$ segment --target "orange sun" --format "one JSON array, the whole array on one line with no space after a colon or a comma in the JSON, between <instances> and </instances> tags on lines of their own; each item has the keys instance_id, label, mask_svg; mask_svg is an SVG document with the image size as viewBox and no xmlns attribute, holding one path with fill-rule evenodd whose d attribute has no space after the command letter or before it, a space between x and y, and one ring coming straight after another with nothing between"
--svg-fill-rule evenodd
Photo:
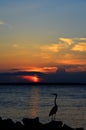
<instances>
[{"instance_id":1,"label":"orange sun","mask_svg":"<svg viewBox=\"0 0 86 130\"><path fill-rule=\"evenodd\" d=\"M40 82L40 78L36 75L30 76L25 75L27 76L22 76L22 78L28 81L33 82Z\"/></svg>"}]
</instances>

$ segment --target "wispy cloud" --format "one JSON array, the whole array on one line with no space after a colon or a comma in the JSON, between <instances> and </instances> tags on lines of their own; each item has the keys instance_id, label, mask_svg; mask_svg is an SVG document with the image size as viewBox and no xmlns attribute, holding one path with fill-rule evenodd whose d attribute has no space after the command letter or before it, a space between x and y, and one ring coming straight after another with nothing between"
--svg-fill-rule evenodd
<instances>
[{"instance_id":1,"label":"wispy cloud","mask_svg":"<svg viewBox=\"0 0 86 130\"><path fill-rule=\"evenodd\" d=\"M59 41L58 39L57 43L54 43L45 45L41 45L40 49L44 52L45 52L49 53L47 52L55 53L59 52L63 50L67 50L69 47L69 41L73 41L72 42L74 41L72 39L68 40L66 38L66 41L63 37L64 40L63 41L61 37L61 40L59 37ZM65 41L65 42L64 43L64 41ZM63 44L62 45L62 43L63 43Z\"/></svg>"},{"instance_id":2,"label":"wispy cloud","mask_svg":"<svg viewBox=\"0 0 86 130\"><path fill-rule=\"evenodd\" d=\"M47 66L41 67L32 66L28 67L23 67L17 68L13 68L7 71L10 72L20 72L18 71L25 72L40 72L49 73L53 73L57 71L57 67L53 66Z\"/></svg>"},{"instance_id":3,"label":"wispy cloud","mask_svg":"<svg viewBox=\"0 0 86 130\"><path fill-rule=\"evenodd\" d=\"M9 24L1 20L0 21L0 25L3 25L8 27L9 28L13 28L12 25Z\"/></svg>"},{"instance_id":4,"label":"wispy cloud","mask_svg":"<svg viewBox=\"0 0 86 130\"><path fill-rule=\"evenodd\" d=\"M80 38L80 40L86 41L86 38Z\"/></svg>"},{"instance_id":5,"label":"wispy cloud","mask_svg":"<svg viewBox=\"0 0 86 130\"><path fill-rule=\"evenodd\" d=\"M30 47L31 46L24 44L26 43L18 42L18 44L15 40L15 42L11 44L11 47L15 49L25 50L25 49Z\"/></svg>"},{"instance_id":6,"label":"wispy cloud","mask_svg":"<svg viewBox=\"0 0 86 130\"><path fill-rule=\"evenodd\" d=\"M79 51L83 52L86 51L86 38L85 37L77 38L61 38L63 37L59 38L58 43L57 44L53 44L49 47L47 48L54 51L52 52L57 52L65 50L68 51L72 52L70 51ZM66 51L64 51L64 52L65 52Z\"/></svg>"},{"instance_id":7,"label":"wispy cloud","mask_svg":"<svg viewBox=\"0 0 86 130\"><path fill-rule=\"evenodd\" d=\"M20 46L17 44L13 44L12 47L14 48L18 48Z\"/></svg>"},{"instance_id":8,"label":"wispy cloud","mask_svg":"<svg viewBox=\"0 0 86 130\"><path fill-rule=\"evenodd\" d=\"M46 55L48 57L47 60L56 64L56 63L59 64L59 63L64 64L75 64L73 63L80 64L86 64L86 59L85 61L86 57L85 53L86 51L86 38L83 37L79 38L81 37L77 38L64 38L60 37L62 38L57 39L57 43L55 43L43 45L40 46L41 53L39 53L43 55L41 55L42 59L45 58Z\"/></svg>"},{"instance_id":9,"label":"wispy cloud","mask_svg":"<svg viewBox=\"0 0 86 130\"><path fill-rule=\"evenodd\" d=\"M71 38L61 38L63 37L59 38L59 40L69 45L70 45L75 41Z\"/></svg>"},{"instance_id":10,"label":"wispy cloud","mask_svg":"<svg viewBox=\"0 0 86 130\"><path fill-rule=\"evenodd\" d=\"M64 67L66 72L86 72L86 65L65 65Z\"/></svg>"},{"instance_id":11,"label":"wispy cloud","mask_svg":"<svg viewBox=\"0 0 86 130\"><path fill-rule=\"evenodd\" d=\"M0 20L0 25L4 25L5 23L4 22Z\"/></svg>"},{"instance_id":12,"label":"wispy cloud","mask_svg":"<svg viewBox=\"0 0 86 130\"><path fill-rule=\"evenodd\" d=\"M80 51L81 52L86 51L86 42L84 43L85 42L81 42L77 44L70 50L76 51Z\"/></svg>"},{"instance_id":13,"label":"wispy cloud","mask_svg":"<svg viewBox=\"0 0 86 130\"><path fill-rule=\"evenodd\" d=\"M58 52L59 50L58 49L58 45L56 44L53 44L49 45L44 45L40 47L41 50L47 52L45 51L50 52Z\"/></svg>"}]
</instances>

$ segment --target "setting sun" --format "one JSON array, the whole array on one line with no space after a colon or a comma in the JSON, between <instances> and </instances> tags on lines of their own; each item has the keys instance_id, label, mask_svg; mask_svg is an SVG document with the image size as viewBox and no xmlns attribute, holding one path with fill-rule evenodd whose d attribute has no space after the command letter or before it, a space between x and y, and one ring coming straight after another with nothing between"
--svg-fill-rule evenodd
<instances>
[{"instance_id":1,"label":"setting sun","mask_svg":"<svg viewBox=\"0 0 86 130\"><path fill-rule=\"evenodd\" d=\"M39 78L36 76L32 76L33 83L34 82L39 82Z\"/></svg>"},{"instance_id":2,"label":"setting sun","mask_svg":"<svg viewBox=\"0 0 86 130\"><path fill-rule=\"evenodd\" d=\"M22 78L28 81L33 82L40 82L42 80L36 75L32 75L34 76L23 76Z\"/></svg>"}]
</instances>

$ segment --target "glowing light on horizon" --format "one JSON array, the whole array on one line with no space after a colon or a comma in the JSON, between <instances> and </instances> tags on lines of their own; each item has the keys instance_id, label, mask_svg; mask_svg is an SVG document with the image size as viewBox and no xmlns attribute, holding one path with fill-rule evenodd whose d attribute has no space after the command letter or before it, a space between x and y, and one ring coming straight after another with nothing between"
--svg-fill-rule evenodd
<instances>
[{"instance_id":1,"label":"glowing light on horizon","mask_svg":"<svg viewBox=\"0 0 86 130\"><path fill-rule=\"evenodd\" d=\"M34 83L39 82L41 81L41 77L40 79L37 75L29 76L26 75L21 77L26 80L32 82L36 82Z\"/></svg>"}]
</instances>

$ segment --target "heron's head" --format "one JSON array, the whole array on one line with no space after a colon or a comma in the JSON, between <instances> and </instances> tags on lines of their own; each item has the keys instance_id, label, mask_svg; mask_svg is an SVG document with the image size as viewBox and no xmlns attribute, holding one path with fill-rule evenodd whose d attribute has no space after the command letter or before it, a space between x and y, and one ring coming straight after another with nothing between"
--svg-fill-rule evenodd
<instances>
[{"instance_id":1,"label":"heron's head","mask_svg":"<svg viewBox=\"0 0 86 130\"><path fill-rule=\"evenodd\" d=\"M51 94L57 97L58 95L55 93L53 93Z\"/></svg>"}]
</instances>

